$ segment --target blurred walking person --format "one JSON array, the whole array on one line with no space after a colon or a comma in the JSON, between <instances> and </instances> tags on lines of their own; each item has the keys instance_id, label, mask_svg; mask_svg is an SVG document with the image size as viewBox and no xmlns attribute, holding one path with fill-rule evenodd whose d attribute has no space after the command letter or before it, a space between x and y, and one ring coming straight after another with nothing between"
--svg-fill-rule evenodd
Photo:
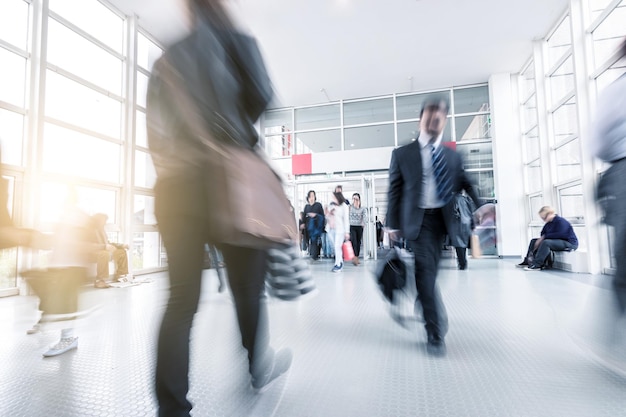
<instances>
[{"instance_id":1,"label":"blurred walking person","mask_svg":"<svg viewBox=\"0 0 626 417\"><path fill-rule=\"evenodd\" d=\"M350 238L349 219L348 207L346 201L341 192L334 192L332 195L332 200L329 207L329 220L332 224L332 229L334 229L334 240L335 262L332 272L341 272L343 269L343 246L344 242L349 242Z\"/></svg>"},{"instance_id":2,"label":"blurred walking person","mask_svg":"<svg viewBox=\"0 0 626 417\"><path fill-rule=\"evenodd\" d=\"M591 126L591 139L589 144L594 156L611 165L609 169L604 173L598 187L598 198L601 205L604 209L605 221L608 225L613 226L615 231L614 252L617 265L615 274L613 278L613 286L620 315L624 315L626 311L626 209L626 187L623 182L626 177L626 72L604 90L598 98L595 119ZM624 39L618 52L621 58L626 57L626 39Z\"/></svg>"},{"instance_id":3,"label":"blurred walking person","mask_svg":"<svg viewBox=\"0 0 626 417\"><path fill-rule=\"evenodd\" d=\"M355 266L359 264L359 256L362 243L364 227L367 221L367 210L361 206L361 199L359 193L354 193L352 196L352 205L349 206L350 238L352 243L355 257L352 260Z\"/></svg>"},{"instance_id":4,"label":"blurred walking person","mask_svg":"<svg viewBox=\"0 0 626 417\"><path fill-rule=\"evenodd\" d=\"M324 210L321 204L316 199L316 194L314 190L310 190L307 194L307 204L305 205L304 212L307 233L309 240L309 252L311 259L316 261L319 259L321 246L322 233L325 226L325 221Z\"/></svg>"},{"instance_id":5,"label":"blurred walking person","mask_svg":"<svg viewBox=\"0 0 626 417\"><path fill-rule=\"evenodd\" d=\"M389 171L388 211L386 218L391 240L397 241L403 236L415 256L415 278L419 301L422 307L427 337L427 352L432 355L444 355L446 351L444 338L448 329L448 322L446 310L436 284L439 261L446 229L445 206L451 203L454 194L464 189L471 195L475 192L464 171L461 156L441 143L449 107L448 99L440 96L430 96L424 101L420 116L420 132L416 140L408 145L395 149L392 154Z\"/></svg>"},{"instance_id":6,"label":"blurred walking person","mask_svg":"<svg viewBox=\"0 0 626 417\"><path fill-rule=\"evenodd\" d=\"M160 417L189 417L193 405L187 398L189 387L190 333L200 296L205 243L214 244L222 252L234 301L242 343L247 352L252 388L261 390L289 369L291 362L291 352L286 349L276 352L270 347L266 304L262 301L267 252L260 249L239 247L211 240L212 205L225 195L210 178L212 154L201 138L194 135L190 115L176 105L177 92L167 88L167 74L171 74L171 65L187 88L179 93L190 95L198 107L200 116L214 140L233 140L228 145L253 148L259 139L254 124L265 109L271 98L271 86L255 41L235 28L222 3L217 0L187 0L193 27L188 36L168 49L155 65L149 84L147 113L149 146L157 174L155 189L155 212L168 257L170 292L158 339L155 385ZM223 121L238 132L237 138L224 138Z\"/></svg>"}]
</instances>

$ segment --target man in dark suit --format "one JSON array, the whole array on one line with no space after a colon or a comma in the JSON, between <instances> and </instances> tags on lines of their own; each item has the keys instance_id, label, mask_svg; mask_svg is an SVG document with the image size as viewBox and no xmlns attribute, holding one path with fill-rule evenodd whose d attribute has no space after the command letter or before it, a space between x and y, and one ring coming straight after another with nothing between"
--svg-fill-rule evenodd
<instances>
[{"instance_id":1,"label":"man in dark suit","mask_svg":"<svg viewBox=\"0 0 626 417\"><path fill-rule=\"evenodd\" d=\"M413 143L393 150L389 171L389 181L387 226L390 230L390 238L396 240L402 235L415 256L415 276L418 299L422 306L428 340L427 351L433 355L443 355L446 351L444 338L448 328L448 322L444 304L436 285L436 279L441 251L446 230L443 207L451 202L454 194L464 189L474 201L478 203L478 197L464 172L461 157L454 150L442 145L442 138L449 107L447 98L439 96L431 96L424 101L420 116L420 134Z\"/></svg>"}]
</instances>

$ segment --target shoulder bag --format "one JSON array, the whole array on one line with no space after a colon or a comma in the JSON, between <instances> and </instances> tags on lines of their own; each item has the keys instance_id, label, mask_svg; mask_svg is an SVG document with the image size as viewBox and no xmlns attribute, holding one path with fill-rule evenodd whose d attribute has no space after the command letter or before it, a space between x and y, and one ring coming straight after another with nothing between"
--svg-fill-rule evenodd
<instances>
[{"instance_id":1,"label":"shoulder bag","mask_svg":"<svg viewBox=\"0 0 626 417\"><path fill-rule=\"evenodd\" d=\"M211 202L211 212L207 214L209 221L209 241L216 243L224 243L234 246L264 249L282 247L295 241L297 234L294 215L284 192L280 177L258 151L252 148L217 140L190 95L189 90L181 73L164 56L155 65L163 84L164 94L177 108L183 123L188 127L189 133L207 149L202 156L206 158L206 175L211 184L211 191L218 190ZM214 116L219 119L217 111Z\"/></svg>"}]
</instances>

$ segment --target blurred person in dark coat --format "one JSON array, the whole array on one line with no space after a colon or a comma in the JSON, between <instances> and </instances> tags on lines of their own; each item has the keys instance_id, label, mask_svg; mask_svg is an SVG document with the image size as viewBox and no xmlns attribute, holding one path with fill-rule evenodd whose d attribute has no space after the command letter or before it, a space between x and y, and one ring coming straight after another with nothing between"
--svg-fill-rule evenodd
<instances>
[{"instance_id":1,"label":"blurred person in dark coat","mask_svg":"<svg viewBox=\"0 0 626 417\"><path fill-rule=\"evenodd\" d=\"M204 246L210 238L211 202L220 198L224 191L216 189L210 178L210 152L192 132L183 112L175 104L164 83L163 65L173 65L180 74L207 124L207 128L217 141L221 138L216 122L210 120L218 109L240 132L236 146L255 147L259 138L253 125L265 109L271 98L271 86L254 39L236 30L220 0L187 0L193 23L190 35L169 48L155 65L149 84L147 111L149 145L157 174L155 189L155 212L168 257L170 288L169 299L159 332L156 371L156 393L161 417L189 417L192 404L188 401L190 333L201 291ZM210 241L222 252L234 301L242 343L247 352L252 387L259 391L287 371L291 363L291 352L286 348L275 353L270 347L266 304L262 301L267 254L265 250L239 247ZM258 64L254 74L245 71L253 64Z\"/></svg>"},{"instance_id":2,"label":"blurred person in dark coat","mask_svg":"<svg viewBox=\"0 0 626 417\"><path fill-rule=\"evenodd\" d=\"M594 156L610 164L610 168L605 172L598 186L598 195L599 201L605 210L605 222L615 228L614 253L617 265L615 274L613 278L613 285L620 314L624 315L626 311L626 189L624 182L626 175L626 72L607 87L599 96L596 109L596 115L591 127L591 135L589 146ZM622 59L626 56L626 38L620 45L619 54Z\"/></svg>"},{"instance_id":3,"label":"blurred person in dark coat","mask_svg":"<svg viewBox=\"0 0 626 417\"><path fill-rule=\"evenodd\" d=\"M309 240L309 252L312 260L318 260L320 255L321 239L325 224L325 219L324 210L321 204L316 201L316 194L314 190L310 190L307 194L307 203L304 208L304 213L307 233Z\"/></svg>"},{"instance_id":4,"label":"blurred person in dark coat","mask_svg":"<svg viewBox=\"0 0 626 417\"><path fill-rule=\"evenodd\" d=\"M436 284L436 280L446 226L443 208L452 201L452 197L464 188L475 202L479 199L464 171L461 157L458 153L442 144L442 138L449 107L448 99L438 96L430 96L424 101L420 116L420 134L411 144L393 150L389 171L388 209L386 218L391 240L399 241L400 236L407 240L407 244L413 252L415 260L415 276L418 298L422 308L427 336L427 352L433 355L443 355L446 351L444 339L448 329L448 322L444 304Z\"/></svg>"}]
</instances>

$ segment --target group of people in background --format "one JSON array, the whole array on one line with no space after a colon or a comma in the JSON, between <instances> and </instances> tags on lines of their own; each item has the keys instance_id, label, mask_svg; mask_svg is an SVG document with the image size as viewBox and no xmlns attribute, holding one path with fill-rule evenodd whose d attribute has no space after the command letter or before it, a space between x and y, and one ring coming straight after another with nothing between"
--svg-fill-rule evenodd
<instances>
[{"instance_id":1,"label":"group of people in background","mask_svg":"<svg viewBox=\"0 0 626 417\"><path fill-rule=\"evenodd\" d=\"M355 266L360 264L359 258L363 239L363 233L367 218L367 209L361 206L361 198L359 193L353 193L352 198L352 204L343 196L343 189L342 185L337 185L331 195L331 200L325 208L317 199L316 191L310 190L307 194L307 203L301 213L299 224L301 250L307 251L312 260L319 260L321 256L329 258L334 257L334 265L331 272L342 272L344 263L344 244L350 244L354 255L350 260Z\"/></svg>"}]
</instances>

